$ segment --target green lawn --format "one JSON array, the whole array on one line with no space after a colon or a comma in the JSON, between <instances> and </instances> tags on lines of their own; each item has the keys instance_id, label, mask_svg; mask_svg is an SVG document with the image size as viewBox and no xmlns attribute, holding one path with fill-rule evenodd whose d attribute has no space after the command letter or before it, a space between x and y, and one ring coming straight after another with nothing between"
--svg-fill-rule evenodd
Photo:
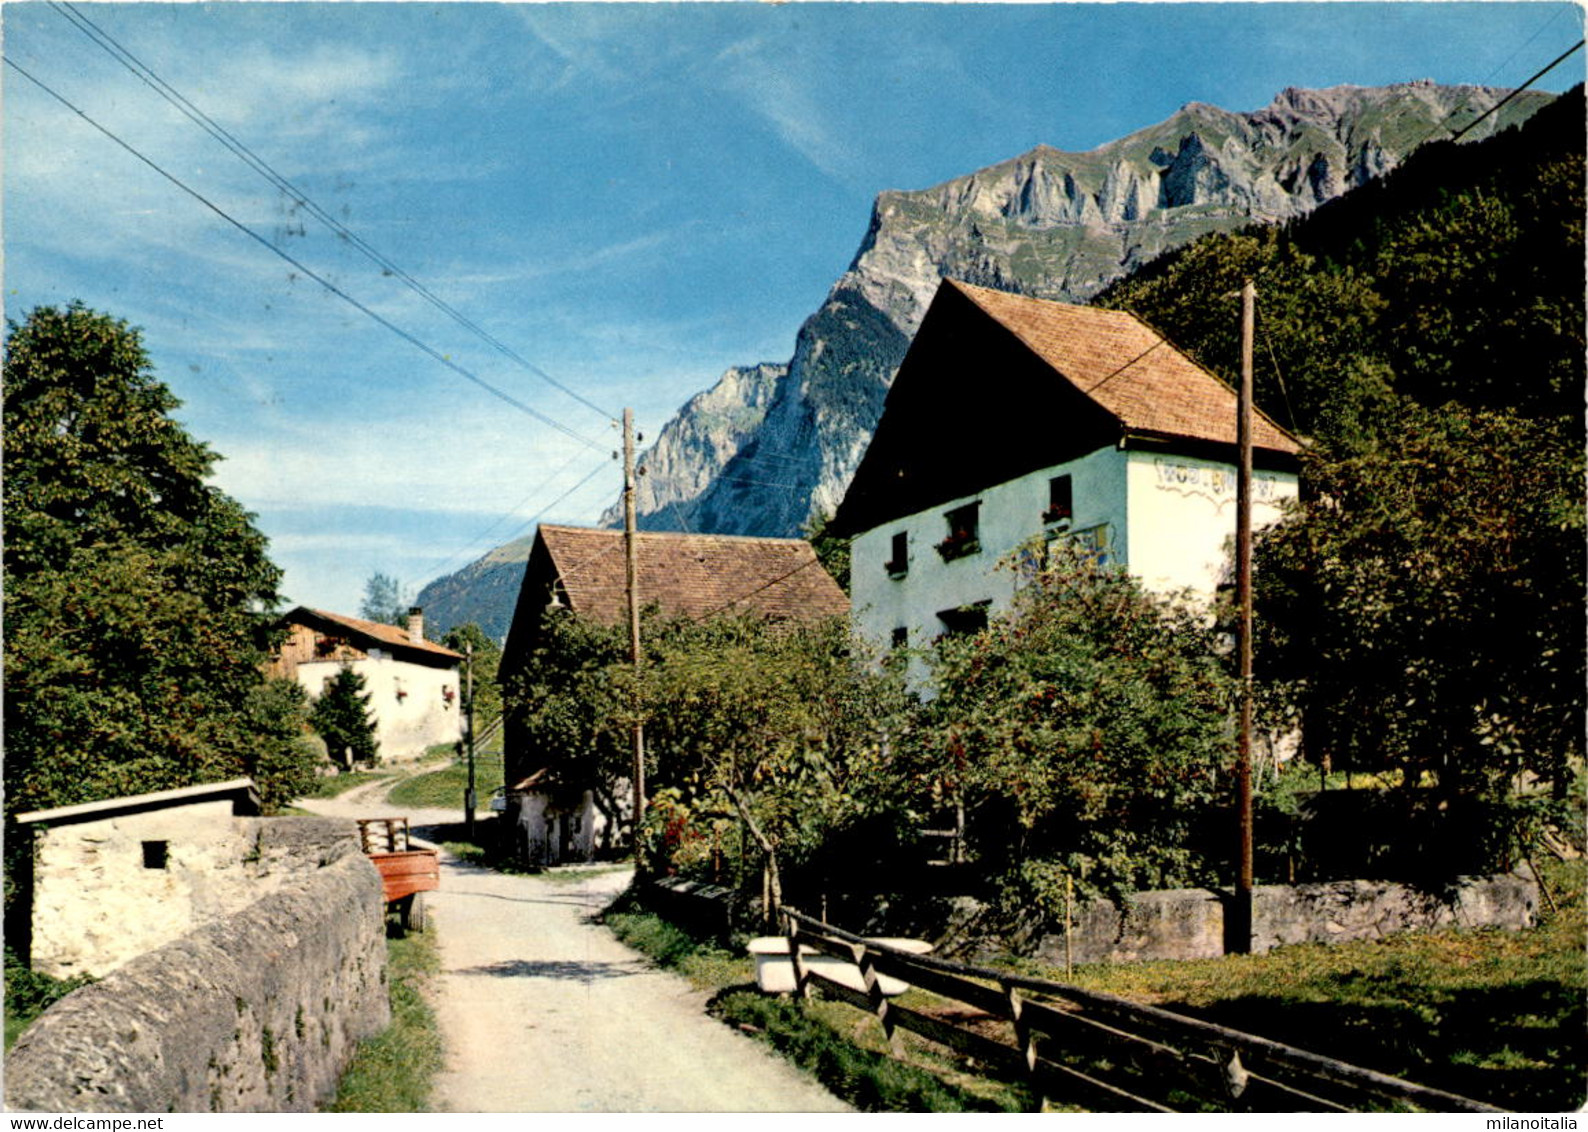
<instances>
[{"instance_id":1,"label":"green lawn","mask_svg":"<svg viewBox=\"0 0 1588 1132\"><path fill-rule=\"evenodd\" d=\"M407 778L394 787L388 796L393 805L430 808L463 807L468 774L466 763L460 761L426 773ZM477 807L484 808L494 790L503 780L503 762L500 752L485 752L476 755L476 787Z\"/></svg>"},{"instance_id":2,"label":"green lawn","mask_svg":"<svg viewBox=\"0 0 1588 1132\"><path fill-rule=\"evenodd\" d=\"M1575 1111L1588 1097L1588 925L1584 912L1584 861L1547 868L1544 876L1560 908L1552 913L1545 907L1539 927L1521 932L1455 929L1333 945L1294 945L1259 955L1196 961L1083 965L1067 979L1062 969L1038 971L1046 977L1153 1003L1502 1107L1526 1111Z\"/></svg>"},{"instance_id":3,"label":"green lawn","mask_svg":"<svg viewBox=\"0 0 1588 1132\"><path fill-rule=\"evenodd\" d=\"M386 771L354 771L354 772L322 777L317 780L314 789L304 796L319 798L332 798L348 792L357 787L369 783L389 780L393 775Z\"/></svg>"}]
</instances>

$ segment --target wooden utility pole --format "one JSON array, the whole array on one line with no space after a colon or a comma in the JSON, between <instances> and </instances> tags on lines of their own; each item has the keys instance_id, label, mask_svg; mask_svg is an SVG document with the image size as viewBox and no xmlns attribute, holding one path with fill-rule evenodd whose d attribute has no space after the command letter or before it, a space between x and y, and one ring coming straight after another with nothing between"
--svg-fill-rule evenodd
<instances>
[{"instance_id":1,"label":"wooden utility pole","mask_svg":"<svg viewBox=\"0 0 1588 1132\"><path fill-rule=\"evenodd\" d=\"M1239 666L1237 760L1236 768L1239 845L1235 898L1229 944L1238 953L1250 953L1252 931L1253 845L1253 799L1251 747L1253 683L1252 542L1251 504L1253 472L1252 418L1253 412L1253 359L1256 289L1249 279L1242 290L1241 347L1241 380L1238 401L1237 445L1238 449L1236 560Z\"/></svg>"},{"instance_id":2,"label":"wooden utility pole","mask_svg":"<svg viewBox=\"0 0 1588 1132\"><path fill-rule=\"evenodd\" d=\"M637 551L636 490L633 419L632 409L626 407L623 412L624 513L625 521L626 583L630 638L630 656L635 678L635 716L632 729L632 764L633 846L637 863L640 855L640 832L643 820L645 801L643 724L639 714L639 678L643 661L640 628L640 607L637 581L638 569Z\"/></svg>"},{"instance_id":3,"label":"wooden utility pole","mask_svg":"<svg viewBox=\"0 0 1588 1132\"><path fill-rule=\"evenodd\" d=\"M467 763L467 785L465 799L465 819L467 838L472 844L474 840L475 809L477 800L476 781L473 666L473 644L466 644L465 649L464 738Z\"/></svg>"}]
</instances>

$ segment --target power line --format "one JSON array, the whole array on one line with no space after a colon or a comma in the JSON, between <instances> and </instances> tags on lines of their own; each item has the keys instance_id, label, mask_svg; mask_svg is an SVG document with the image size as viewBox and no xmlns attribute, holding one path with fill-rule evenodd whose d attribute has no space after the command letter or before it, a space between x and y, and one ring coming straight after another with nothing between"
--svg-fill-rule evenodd
<instances>
[{"instance_id":1,"label":"power line","mask_svg":"<svg viewBox=\"0 0 1588 1132\"><path fill-rule=\"evenodd\" d=\"M502 524L515 517L522 508L571 466L582 454L577 452L551 473L539 484L482 532L466 543L462 549L445 558L439 560L425 572L438 576L471 549L485 540Z\"/></svg>"},{"instance_id":2,"label":"power line","mask_svg":"<svg viewBox=\"0 0 1588 1132\"><path fill-rule=\"evenodd\" d=\"M1452 135L1451 141L1455 142L1524 91L1540 78L1584 46L1585 40L1580 40L1542 69L1526 80L1523 84L1512 91L1477 119Z\"/></svg>"},{"instance_id":3,"label":"power line","mask_svg":"<svg viewBox=\"0 0 1588 1132\"><path fill-rule=\"evenodd\" d=\"M1084 393L1090 395L1117 376L1141 361L1149 354L1165 344L1166 340L1160 336L1152 345L1082 391Z\"/></svg>"},{"instance_id":4,"label":"power line","mask_svg":"<svg viewBox=\"0 0 1588 1132\"><path fill-rule=\"evenodd\" d=\"M235 218L88 115L63 96L8 57L3 62L141 162L216 214L228 223L353 307L444 366L510 405L591 449L605 452L606 448L516 398L466 369L412 334L393 323Z\"/></svg>"},{"instance_id":5,"label":"power line","mask_svg":"<svg viewBox=\"0 0 1588 1132\"><path fill-rule=\"evenodd\" d=\"M818 565L821 561L813 553L812 557L794 568L730 600L689 619L692 622L699 622L782 582L788 578L814 565Z\"/></svg>"},{"instance_id":6,"label":"power line","mask_svg":"<svg viewBox=\"0 0 1588 1132\"><path fill-rule=\"evenodd\" d=\"M615 416L527 359L438 296L401 267L340 222L228 130L207 115L69 1L51 0L51 6L88 38L237 157L388 274L396 278L437 309L535 375L609 420Z\"/></svg>"},{"instance_id":7,"label":"power line","mask_svg":"<svg viewBox=\"0 0 1588 1132\"><path fill-rule=\"evenodd\" d=\"M609 461L604 460L594 467L574 485L543 507L511 533L506 541L511 542L537 523L548 511L557 506L584 486L608 465Z\"/></svg>"}]
</instances>

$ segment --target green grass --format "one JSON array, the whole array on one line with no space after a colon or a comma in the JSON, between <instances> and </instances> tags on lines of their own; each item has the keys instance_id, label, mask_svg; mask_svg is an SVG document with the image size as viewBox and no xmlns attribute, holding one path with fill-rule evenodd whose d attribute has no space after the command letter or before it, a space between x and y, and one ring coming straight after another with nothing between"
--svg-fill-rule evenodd
<instances>
[{"instance_id":1,"label":"green grass","mask_svg":"<svg viewBox=\"0 0 1588 1132\"><path fill-rule=\"evenodd\" d=\"M392 776L390 772L380 771L356 771L352 772L318 778L314 789L304 796L319 798L334 798L365 784L389 780Z\"/></svg>"},{"instance_id":2,"label":"green grass","mask_svg":"<svg viewBox=\"0 0 1588 1132\"><path fill-rule=\"evenodd\" d=\"M78 988L94 981L91 976L82 975L63 980L32 971L19 963L8 949L5 955L4 1049L9 1051L16 1040L36 1018L57 1001Z\"/></svg>"},{"instance_id":3,"label":"green grass","mask_svg":"<svg viewBox=\"0 0 1588 1132\"><path fill-rule=\"evenodd\" d=\"M462 807L468 778L466 762L457 762L437 770L407 778L393 788L388 797L394 805L431 808ZM483 807L493 791L503 781L503 764L500 754L484 753L476 756L476 779L477 805Z\"/></svg>"},{"instance_id":4,"label":"green grass","mask_svg":"<svg viewBox=\"0 0 1588 1132\"><path fill-rule=\"evenodd\" d=\"M699 990L716 990L709 1008L713 1016L770 1045L793 1063L813 1074L830 1092L859 1110L877 1112L1019 1111L1032 1107L1033 1097L1019 1085L963 1074L946 1058L924 1048L926 1043L906 1042L903 1060L890 1056L875 1019L843 1004L816 1000L805 1002L769 997L754 989L754 963L743 950L729 951L697 939L675 925L641 909L626 895L604 914L605 923L622 942L688 979Z\"/></svg>"},{"instance_id":5,"label":"green grass","mask_svg":"<svg viewBox=\"0 0 1588 1132\"><path fill-rule=\"evenodd\" d=\"M334 1112L425 1112L428 1107L434 1080L442 1065L442 1046L436 1018L428 1000L428 984L440 967L434 929L426 932L388 940L388 983L392 1015L391 1025L379 1035L361 1042L339 1085L337 1096L324 1110Z\"/></svg>"},{"instance_id":6,"label":"green grass","mask_svg":"<svg viewBox=\"0 0 1588 1132\"><path fill-rule=\"evenodd\" d=\"M1584 861L1547 867L1544 876L1560 908L1551 914L1546 905L1538 927L1519 932L1453 929L1332 945L1310 944L1279 948L1262 955L1195 961L1083 965L1066 978L1062 970L1031 968L1045 977L1163 1006L1502 1107L1527 1111L1576 1110L1588 1097L1588 929L1584 913Z\"/></svg>"}]
</instances>

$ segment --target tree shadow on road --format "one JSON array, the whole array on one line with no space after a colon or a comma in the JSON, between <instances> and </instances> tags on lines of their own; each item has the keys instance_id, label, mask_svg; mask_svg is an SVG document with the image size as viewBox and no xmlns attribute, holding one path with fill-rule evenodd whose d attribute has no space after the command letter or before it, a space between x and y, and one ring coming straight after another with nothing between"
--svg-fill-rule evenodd
<instances>
[{"instance_id":1,"label":"tree shadow on road","mask_svg":"<svg viewBox=\"0 0 1588 1132\"><path fill-rule=\"evenodd\" d=\"M599 980L629 977L645 973L647 968L641 960L618 961L588 961L566 960L533 961L514 959L452 970L448 974L461 976L480 975L506 978L525 977L590 982Z\"/></svg>"}]
</instances>

